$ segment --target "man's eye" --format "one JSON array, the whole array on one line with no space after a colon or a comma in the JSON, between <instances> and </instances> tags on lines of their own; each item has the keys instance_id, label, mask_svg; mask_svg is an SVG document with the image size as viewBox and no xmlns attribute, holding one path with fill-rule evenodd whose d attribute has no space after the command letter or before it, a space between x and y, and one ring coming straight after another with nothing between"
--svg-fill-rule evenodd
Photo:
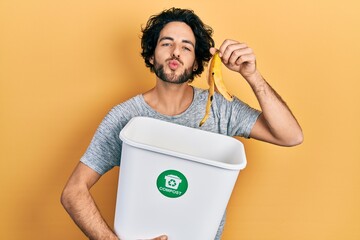
<instances>
[{"instance_id":1,"label":"man's eye","mask_svg":"<svg viewBox=\"0 0 360 240\"><path fill-rule=\"evenodd\" d=\"M170 46L172 44L168 43L163 43L162 46Z\"/></svg>"},{"instance_id":2,"label":"man's eye","mask_svg":"<svg viewBox=\"0 0 360 240\"><path fill-rule=\"evenodd\" d=\"M183 49L187 51L191 51L191 49L187 47L183 47Z\"/></svg>"}]
</instances>

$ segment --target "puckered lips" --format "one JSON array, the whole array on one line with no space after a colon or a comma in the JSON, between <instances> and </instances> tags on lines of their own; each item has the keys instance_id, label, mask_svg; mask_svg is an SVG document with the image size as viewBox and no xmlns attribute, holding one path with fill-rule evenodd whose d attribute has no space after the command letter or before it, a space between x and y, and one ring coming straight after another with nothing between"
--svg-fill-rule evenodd
<instances>
[{"instance_id":1,"label":"puckered lips","mask_svg":"<svg viewBox=\"0 0 360 240\"><path fill-rule=\"evenodd\" d=\"M179 67L181 64L178 60L172 59L173 60L169 60L168 63L169 68L174 71L179 68Z\"/></svg>"}]
</instances>

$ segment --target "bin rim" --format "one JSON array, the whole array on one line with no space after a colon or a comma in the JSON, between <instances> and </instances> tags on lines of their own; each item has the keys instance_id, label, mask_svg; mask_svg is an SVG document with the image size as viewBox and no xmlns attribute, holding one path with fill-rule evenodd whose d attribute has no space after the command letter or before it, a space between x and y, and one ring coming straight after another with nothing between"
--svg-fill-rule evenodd
<instances>
[{"instance_id":1,"label":"bin rim","mask_svg":"<svg viewBox=\"0 0 360 240\"><path fill-rule=\"evenodd\" d=\"M189 127L178 124L165 121L154 118L138 116L131 119L120 132L119 136L122 141L127 144L134 147L168 155L203 164L230 170L241 170L245 168L247 164L247 162L245 155L241 163L236 163L232 164L213 160L195 156L177 151L165 149L155 146L150 145L148 144L135 141L128 138L125 133L127 129L131 122L135 121L140 118L147 119L151 119L151 121L161 121L167 124L178 125L176 126L187 128L192 128ZM191 129L204 132L207 134L215 134L220 135L224 137L230 138L237 142L243 147L244 147L242 143L238 140L226 135L219 134L195 128Z\"/></svg>"}]
</instances>

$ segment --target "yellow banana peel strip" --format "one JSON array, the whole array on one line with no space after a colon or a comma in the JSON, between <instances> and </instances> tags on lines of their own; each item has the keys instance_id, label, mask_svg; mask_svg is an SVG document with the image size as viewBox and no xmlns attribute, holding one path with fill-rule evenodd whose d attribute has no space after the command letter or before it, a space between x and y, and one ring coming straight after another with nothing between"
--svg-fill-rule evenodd
<instances>
[{"instance_id":1,"label":"yellow banana peel strip","mask_svg":"<svg viewBox=\"0 0 360 240\"><path fill-rule=\"evenodd\" d=\"M208 100L207 100L205 116L204 116L199 125L200 127L205 123L209 116L214 93L216 89L216 91L223 95L226 100L231 101L233 100L233 95L230 94L226 88L222 77L222 73L221 68L222 64L221 59L219 55L219 51L217 51L213 56L211 60L210 59L209 70L208 79L209 89Z\"/></svg>"}]
</instances>

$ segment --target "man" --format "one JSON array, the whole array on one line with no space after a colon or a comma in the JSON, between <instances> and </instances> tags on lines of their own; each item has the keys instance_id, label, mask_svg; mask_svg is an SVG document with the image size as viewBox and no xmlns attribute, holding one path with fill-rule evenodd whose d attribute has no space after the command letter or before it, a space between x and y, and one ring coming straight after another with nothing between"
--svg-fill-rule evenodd
<instances>
[{"instance_id":1,"label":"man","mask_svg":"<svg viewBox=\"0 0 360 240\"><path fill-rule=\"evenodd\" d=\"M199 128L199 123L204 115L208 91L192 87L188 83L204 71L204 65L215 51L211 28L202 23L200 19L190 10L172 8L150 18L146 26L143 30L142 43L142 55L146 64L156 75L156 85L146 93L134 97L112 109L101 123L89 147L74 171L64 189L61 199L63 205L80 229L91 239L118 239L114 233L101 216L99 211L89 192L90 188L98 181L101 176L113 167L120 165L121 147L121 141L118 136L120 131L130 119L136 116L148 116L192 127ZM246 44L232 40L225 40L218 49L223 63L228 69L240 73L251 87L259 102L262 111L255 110L236 98L231 102L226 101L220 94L215 93L209 117L201 129L231 136L239 136L256 139L283 146L293 146L299 144L304 140L301 128L289 109L279 96L263 78L256 68L256 62L254 52ZM223 228L223 221L219 228L216 239L220 239ZM168 239L165 235L153 239Z\"/></svg>"}]
</instances>

